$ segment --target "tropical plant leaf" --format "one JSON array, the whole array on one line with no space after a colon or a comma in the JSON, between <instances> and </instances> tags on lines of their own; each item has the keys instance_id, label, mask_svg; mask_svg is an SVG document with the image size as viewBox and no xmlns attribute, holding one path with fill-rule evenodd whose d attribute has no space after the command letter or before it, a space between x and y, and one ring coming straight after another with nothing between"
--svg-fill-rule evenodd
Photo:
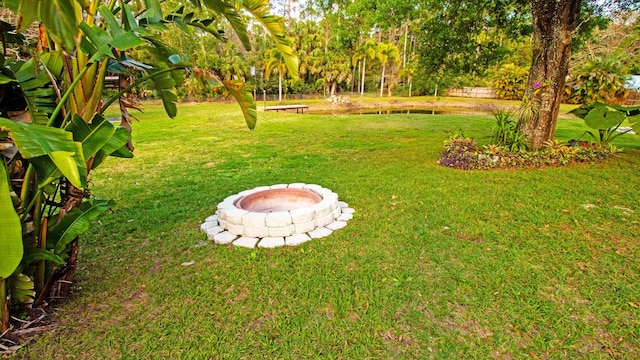
<instances>
[{"instance_id":1,"label":"tropical plant leaf","mask_svg":"<svg viewBox=\"0 0 640 360\"><path fill-rule=\"evenodd\" d=\"M584 119L586 116L598 103L594 103L596 104L583 105L579 107L574 109L569 112L579 118Z\"/></svg>"},{"instance_id":2,"label":"tropical plant leaf","mask_svg":"<svg viewBox=\"0 0 640 360\"><path fill-rule=\"evenodd\" d=\"M29 306L33 303L36 293L34 289L34 282L26 275L22 273L19 273L12 276L9 280L9 284L11 296L13 302Z\"/></svg>"},{"instance_id":3,"label":"tropical plant leaf","mask_svg":"<svg viewBox=\"0 0 640 360\"><path fill-rule=\"evenodd\" d=\"M75 186L83 189L86 181L86 167L83 166L84 173L80 173L76 155L77 153L82 151L82 146L78 143L74 143L77 147L76 151L53 151L48 154L49 157L53 162L58 170Z\"/></svg>"},{"instance_id":4,"label":"tropical plant leaf","mask_svg":"<svg viewBox=\"0 0 640 360\"><path fill-rule=\"evenodd\" d=\"M165 21L175 25L185 33L192 36L193 34L189 27L195 27L212 35L219 40L223 42L227 41L223 34L215 28L210 26L215 21L212 19L194 19L194 12L189 12L184 15L184 6L180 6L165 17Z\"/></svg>"},{"instance_id":5,"label":"tropical plant leaf","mask_svg":"<svg viewBox=\"0 0 640 360\"><path fill-rule=\"evenodd\" d=\"M174 118L177 114L177 106L176 106L178 99L173 89L174 89L176 84L172 76L168 73L164 72L156 76L151 77L152 84L151 88L155 90L156 95L160 97L162 101L165 111L169 117Z\"/></svg>"},{"instance_id":6,"label":"tropical plant leaf","mask_svg":"<svg viewBox=\"0 0 640 360\"><path fill-rule=\"evenodd\" d=\"M20 16L18 27L18 31L22 32L29 28L30 26L36 18L38 13L38 7L39 0L13 0L9 1L4 2L12 11Z\"/></svg>"},{"instance_id":7,"label":"tropical plant leaf","mask_svg":"<svg viewBox=\"0 0 640 360\"><path fill-rule=\"evenodd\" d=\"M122 147L111 153L110 156L118 157L123 158L133 158L134 156L127 146L122 146Z\"/></svg>"},{"instance_id":8,"label":"tropical plant leaf","mask_svg":"<svg viewBox=\"0 0 640 360\"><path fill-rule=\"evenodd\" d=\"M622 112L623 112L628 116L635 116L639 114L640 114L640 106L636 105L637 106L623 106L616 104L611 104L610 107Z\"/></svg>"},{"instance_id":9,"label":"tropical plant leaf","mask_svg":"<svg viewBox=\"0 0 640 360\"><path fill-rule=\"evenodd\" d=\"M33 248L27 250L22 260L22 266L25 267L38 261L43 260L49 261L59 265L65 264L65 260L61 257L59 255L55 254L49 250L42 249L38 248Z\"/></svg>"},{"instance_id":10,"label":"tropical plant leaf","mask_svg":"<svg viewBox=\"0 0 640 360\"><path fill-rule=\"evenodd\" d=\"M240 40L246 50L251 50L251 45L247 30L247 25L243 20L239 12L236 8L234 2L219 0L202 0L205 6L223 16L226 18Z\"/></svg>"},{"instance_id":11,"label":"tropical plant leaf","mask_svg":"<svg viewBox=\"0 0 640 360\"><path fill-rule=\"evenodd\" d=\"M7 84L13 82L17 81L16 80L7 76L3 74L0 74L0 84L2 85Z\"/></svg>"},{"instance_id":12,"label":"tropical plant leaf","mask_svg":"<svg viewBox=\"0 0 640 360\"><path fill-rule=\"evenodd\" d=\"M110 156L126 158L131 158L135 155L125 146L131 138L131 133L125 128L119 126L115 128L115 132L107 142L96 154L91 168L95 168L101 164L107 156Z\"/></svg>"},{"instance_id":13,"label":"tropical plant leaf","mask_svg":"<svg viewBox=\"0 0 640 360\"><path fill-rule=\"evenodd\" d=\"M4 161L0 160L0 215L0 230L0 247L2 250L0 253L0 279L4 279L9 277L19 265L23 255L22 230L20 219L15 210L10 194L9 180L5 166Z\"/></svg>"},{"instance_id":14,"label":"tropical plant leaf","mask_svg":"<svg viewBox=\"0 0 640 360\"><path fill-rule=\"evenodd\" d=\"M144 45L145 43L142 39L136 36L133 32L129 32L122 28L121 25L108 8L104 5L100 5L98 9L111 38L109 42L113 47L119 50L128 50L138 46Z\"/></svg>"},{"instance_id":15,"label":"tropical plant leaf","mask_svg":"<svg viewBox=\"0 0 640 360\"><path fill-rule=\"evenodd\" d=\"M103 61L103 62L92 64L96 68L96 72L90 79L87 75L83 89L85 96L85 102L81 111L81 114L85 114L86 120L90 120L89 117L100 112L100 108L104 87L104 83L109 61ZM89 159L89 156L85 154L85 159Z\"/></svg>"},{"instance_id":16,"label":"tropical plant leaf","mask_svg":"<svg viewBox=\"0 0 640 360\"><path fill-rule=\"evenodd\" d=\"M64 218L55 227L50 230L47 240L47 247L54 250L55 254L59 255L63 254L68 244L80 235L87 231L90 226L90 222L109 209L116 203L112 200L107 201L101 200L94 200L93 202L87 201L82 203L79 208L74 208L66 214Z\"/></svg>"},{"instance_id":17,"label":"tropical plant leaf","mask_svg":"<svg viewBox=\"0 0 640 360\"><path fill-rule=\"evenodd\" d=\"M244 116L247 125L249 129L254 129L256 125L257 119L257 114L256 105L251 92L246 89L242 83L237 83L230 81L224 81L223 83L225 87L229 92L236 100L240 106Z\"/></svg>"},{"instance_id":18,"label":"tropical plant leaf","mask_svg":"<svg viewBox=\"0 0 640 360\"><path fill-rule=\"evenodd\" d=\"M88 159L97 153L110 139L115 132L115 127L100 114L96 114L89 125L81 117L76 114L74 114L72 121L67 125L66 130L72 132L74 141L82 143L83 154L86 160Z\"/></svg>"},{"instance_id":19,"label":"tropical plant leaf","mask_svg":"<svg viewBox=\"0 0 640 360\"><path fill-rule=\"evenodd\" d=\"M636 135L640 136L640 114L636 115L627 117L627 119L631 128L632 128Z\"/></svg>"},{"instance_id":20,"label":"tropical plant leaf","mask_svg":"<svg viewBox=\"0 0 640 360\"><path fill-rule=\"evenodd\" d=\"M112 49L109 44L111 38L102 28L95 26L89 26L86 22L80 23L80 28L87 37L82 40L88 39L93 47L91 48L85 48L87 54L92 55L92 60L95 61L107 57L115 58ZM96 52L101 56L94 57Z\"/></svg>"},{"instance_id":21,"label":"tropical plant leaf","mask_svg":"<svg viewBox=\"0 0 640 360\"><path fill-rule=\"evenodd\" d=\"M192 68L191 71L198 81L202 83L205 86L216 88L224 86L222 82L219 77L212 72L208 71L198 68Z\"/></svg>"},{"instance_id":22,"label":"tropical plant leaf","mask_svg":"<svg viewBox=\"0 0 640 360\"><path fill-rule=\"evenodd\" d=\"M24 93L30 115L34 123L44 124L48 123L49 119L48 114L50 114L56 106L58 98L50 78L49 73L55 79L61 77L63 66L63 56L58 52L52 52L48 53L42 53L39 58L33 58L21 64L15 71L14 75Z\"/></svg>"},{"instance_id":23,"label":"tropical plant leaf","mask_svg":"<svg viewBox=\"0 0 640 360\"><path fill-rule=\"evenodd\" d=\"M10 135L14 141L17 148L24 158L36 160L33 165L45 167L46 161L37 158L47 156L55 164L57 169L75 186L82 189L86 184L86 166L84 157L82 151L82 144L73 141L73 137L72 133L59 129L36 124L20 123L6 119L0 118L0 129L8 130ZM40 169L39 175L48 178L45 174L51 174L51 171ZM42 186L46 179L42 178L38 181Z\"/></svg>"},{"instance_id":24,"label":"tropical plant leaf","mask_svg":"<svg viewBox=\"0 0 640 360\"><path fill-rule=\"evenodd\" d=\"M52 38L54 42L61 45L70 53L74 52L76 45L79 40L79 12L75 0L49 0L45 1L37 1L37 16L39 20L43 22L47 30L48 35Z\"/></svg>"},{"instance_id":25,"label":"tropical plant leaf","mask_svg":"<svg viewBox=\"0 0 640 360\"><path fill-rule=\"evenodd\" d=\"M609 109L606 105L601 104L597 104L594 108L590 110L584 118L586 125L594 129L609 129L619 125L619 124L623 122L626 117L626 114L618 111Z\"/></svg>"},{"instance_id":26,"label":"tropical plant leaf","mask_svg":"<svg viewBox=\"0 0 640 360\"><path fill-rule=\"evenodd\" d=\"M145 0L145 7L146 11L144 12L143 19L150 23L160 23L163 19L162 9L158 0Z\"/></svg>"},{"instance_id":27,"label":"tropical plant leaf","mask_svg":"<svg viewBox=\"0 0 640 360\"><path fill-rule=\"evenodd\" d=\"M105 152L107 155L111 155L111 154L119 149L127 143L131 139L131 135L125 127L117 126L113 135L101 150Z\"/></svg>"},{"instance_id":28,"label":"tropical plant leaf","mask_svg":"<svg viewBox=\"0 0 640 360\"><path fill-rule=\"evenodd\" d=\"M142 27L136 22L136 18L131 10L129 6L122 6L122 12L123 24L126 31L133 31L143 36L151 36L154 34L150 31ZM149 20L144 19L145 22Z\"/></svg>"}]
</instances>

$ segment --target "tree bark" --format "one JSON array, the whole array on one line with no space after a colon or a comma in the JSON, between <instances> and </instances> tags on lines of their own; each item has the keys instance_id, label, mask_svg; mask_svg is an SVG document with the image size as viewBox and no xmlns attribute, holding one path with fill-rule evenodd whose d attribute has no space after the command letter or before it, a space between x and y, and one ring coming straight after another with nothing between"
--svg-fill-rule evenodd
<instances>
[{"instance_id":1,"label":"tree bark","mask_svg":"<svg viewBox=\"0 0 640 360\"><path fill-rule=\"evenodd\" d=\"M385 76L386 64L383 64L381 79L380 92L380 97L384 96L383 95L384 84Z\"/></svg>"},{"instance_id":2,"label":"tree bark","mask_svg":"<svg viewBox=\"0 0 640 360\"><path fill-rule=\"evenodd\" d=\"M406 66L407 43L408 33L408 23L406 23L405 26L404 42L403 47L403 65L402 63L403 70Z\"/></svg>"},{"instance_id":3,"label":"tree bark","mask_svg":"<svg viewBox=\"0 0 640 360\"><path fill-rule=\"evenodd\" d=\"M525 103L531 108L533 116L520 116L518 127L525 135L530 145L534 148L541 148L545 141L553 139L560 105L564 90L566 77L571 56L571 50L572 36L579 23L581 7L583 0L530 0L534 26L534 44L532 62L525 94Z\"/></svg>"},{"instance_id":4,"label":"tree bark","mask_svg":"<svg viewBox=\"0 0 640 360\"><path fill-rule=\"evenodd\" d=\"M361 97L362 96L364 95L365 85L365 79L366 61L366 55L367 57L366 53L363 59L362 74L361 84L360 93Z\"/></svg>"},{"instance_id":5,"label":"tree bark","mask_svg":"<svg viewBox=\"0 0 640 360\"><path fill-rule=\"evenodd\" d=\"M282 102L282 85L283 75L281 71L279 71L279 79L278 77L279 83L279 94L278 101L281 102Z\"/></svg>"}]
</instances>

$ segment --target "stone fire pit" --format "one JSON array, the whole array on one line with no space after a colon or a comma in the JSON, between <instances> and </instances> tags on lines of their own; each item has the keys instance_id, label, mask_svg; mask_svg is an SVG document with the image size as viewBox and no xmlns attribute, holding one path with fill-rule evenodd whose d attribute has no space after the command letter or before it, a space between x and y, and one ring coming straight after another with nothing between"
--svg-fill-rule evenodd
<instances>
[{"instance_id":1,"label":"stone fire pit","mask_svg":"<svg viewBox=\"0 0 640 360\"><path fill-rule=\"evenodd\" d=\"M206 219L200 229L207 233L208 238L218 244L231 244L238 246L253 248L257 246L268 248L287 245L294 246L316 238L328 236L334 231L343 228L353 216L354 210L345 203L338 200L338 195L330 190L314 184L294 183L259 187L230 196L218 204L216 213Z\"/></svg>"}]
</instances>

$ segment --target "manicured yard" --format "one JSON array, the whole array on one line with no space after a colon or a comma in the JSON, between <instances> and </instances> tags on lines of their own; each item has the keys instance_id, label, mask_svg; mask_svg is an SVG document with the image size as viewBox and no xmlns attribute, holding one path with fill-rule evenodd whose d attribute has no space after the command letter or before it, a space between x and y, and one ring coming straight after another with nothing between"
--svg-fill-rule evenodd
<instances>
[{"instance_id":1,"label":"manicured yard","mask_svg":"<svg viewBox=\"0 0 640 360\"><path fill-rule=\"evenodd\" d=\"M225 358L327 358L332 359L449 358L640 358L640 138L625 135L616 143L626 151L603 163L531 170L462 172L435 165L444 140L458 130L481 141L493 121L490 116L400 115L325 116L261 113L256 130L247 131L236 104L181 105L177 119L167 119L160 106L147 106L134 127L136 159L111 159L93 175L92 191L96 196L115 199L118 204L82 240L76 296L55 313L55 330L40 336L18 354L24 358L45 359L143 358L192 359ZM333 190L357 212L347 227L330 236L295 247L253 250L212 245L198 227L224 197L258 186L294 182L316 183ZM585 130L581 120L560 119L557 138L578 138Z\"/></svg>"}]
</instances>

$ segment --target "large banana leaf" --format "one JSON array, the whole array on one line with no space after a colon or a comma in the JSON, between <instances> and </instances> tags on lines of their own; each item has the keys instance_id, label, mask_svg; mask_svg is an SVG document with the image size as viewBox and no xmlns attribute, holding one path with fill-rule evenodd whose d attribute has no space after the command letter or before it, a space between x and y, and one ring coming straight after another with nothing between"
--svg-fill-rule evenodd
<instances>
[{"instance_id":1,"label":"large banana leaf","mask_svg":"<svg viewBox=\"0 0 640 360\"><path fill-rule=\"evenodd\" d=\"M33 248L31 249L26 249L22 262L22 266L25 267L30 265L37 261L44 260L52 262L59 265L65 264L65 260L58 255L48 250L37 248Z\"/></svg>"},{"instance_id":2,"label":"large banana leaf","mask_svg":"<svg viewBox=\"0 0 640 360\"><path fill-rule=\"evenodd\" d=\"M73 133L74 140L82 143L84 158L88 158L95 155L92 165L92 169L96 168L108 155L119 157L131 158L133 155L125 146L131 138L131 134L123 127L116 127L107 120L101 114L96 114L89 125L83 119L76 115L66 129Z\"/></svg>"},{"instance_id":3,"label":"large banana leaf","mask_svg":"<svg viewBox=\"0 0 640 360\"><path fill-rule=\"evenodd\" d=\"M242 18L240 13L234 3L242 3L239 1L211 0L202 0L206 7L225 17L234 30L246 50L251 50L251 45L247 30L247 24Z\"/></svg>"},{"instance_id":4,"label":"large banana leaf","mask_svg":"<svg viewBox=\"0 0 640 360\"><path fill-rule=\"evenodd\" d=\"M609 106L619 111L624 112L627 116L632 117L640 114L640 107L639 105L633 106L624 106L616 104L610 104Z\"/></svg>"},{"instance_id":5,"label":"large banana leaf","mask_svg":"<svg viewBox=\"0 0 640 360\"><path fill-rule=\"evenodd\" d=\"M89 26L86 22L82 22L79 26L80 28L86 36L81 39L80 47L85 54L89 55L91 62L99 61L107 57L116 58L109 44L112 39L102 28L95 26Z\"/></svg>"},{"instance_id":6,"label":"large banana leaf","mask_svg":"<svg viewBox=\"0 0 640 360\"><path fill-rule=\"evenodd\" d=\"M225 87L229 92L236 100L240 106L244 116L246 122L249 129L254 129L256 125L257 119L257 114L256 105L254 101L252 93L245 88L244 84L228 81L224 81L223 83Z\"/></svg>"},{"instance_id":7,"label":"large banana leaf","mask_svg":"<svg viewBox=\"0 0 640 360\"><path fill-rule=\"evenodd\" d=\"M22 230L21 223L11 199L7 173L5 166L4 161L0 160L0 215L0 247L2 250L0 253L0 279L4 279L9 277L19 265L23 255Z\"/></svg>"},{"instance_id":8,"label":"large banana leaf","mask_svg":"<svg viewBox=\"0 0 640 360\"><path fill-rule=\"evenodd\" d=\"M119 22L105 5L100 5L98 10L103 19L105 25L112 40L109 41L110 45L119 50L128 50L137 46L145 45L144 41L135 35L135 33L124 29Z\"/></svg>"},{"instance_id":9,"label":"large banana leaf","mask_svg":"<svg viewBox=\"0 0 640 360\"><path fill-rule=\"evenodd\" d=\"M290 76L295 79L299 78L298 69L298 59L295 52L292 47L292 42L286 36L284 32L284 23L282 18L269 13L269 0L249 0L235 1L213 0L191 0L197 5L203 4L207 7L222 15L227 19L245 48L250 51L251 46L247 31L247 24L243 19L236 4L240 6L250 13L253 17L265 27L275 42L277 47L283 54Z\"/></svg>"},{"instance_id":10,"label":"large banana leaf","mask_svg":"<svg viewBox=\"0 0 640 360\"><path fill-rule=\"evenodd\" d=\"M73 52L79 35L78 27L81 1L71 0L22 0L18 1L13 0L5 2L8 7L20 16L20 22L19 31L23 31L29 28L32 23L37 19L45 25L48 34L51 39L58 44L62 45L67 51Z\"/></svg>"},{"instance_id":11,"label":"large banana leaf","mask_svg":"<svg viewBox=\"0 0 640 360\"><path fill-rule=\"evenodd\" d=\"M88 124L79 116L74 114L72 121L67 125L66 130L72 133L74 141L82 143L83 153L84 157L88 159L97 153L109 140L115 132L115 127L100 114L96 114L93 118L90 124Z\"/></svg>"},{"instance_id":12,"label":"large banana leaf","mask_svg":"<svg viewBox=\"0 0 640 360\"><path fill-rule=\"evenodd\" d=\"M187 34L193 36L193 34L189 27L194 27L209 33L219 40L223 42L227 40L216 28L209 26L214 23L214 19L202 19L194 18L195 14L194 12L190 12L184 13L185 8L184 6L180 6L165 17L165 21L175 25Z\"/></svg>"},{"instance_id":13,"label":"large banana leaf","mask_svg":"<svg viewBox=\"0 0 640 360\"><path fill-rule=\"evenodd\" d=\"M6 119L0 118L0 128L8 131L22 156L27 159L31 159L38 175L39 186L44 186L55 175L56 169L69 180L75 187L84 188L86 184L86 176L87 172L81 144L73 141L72 133L59 129L36 124L20 123Z\"/></svg>"},{"instance_id":14,"label":"large banana leaf","mask_svg":"<svg viewBox=\"0 0 640 360\"><path fill-rule=\"evenodd\" d=\"M131 133L125 128L119 126L115 128L115 132L107 142L96 154L91 168L95 168L102 163L104 159L108 156L131 158L135 155L125 146L131 138Z\"/></svg>"},{"instance_id":15,"label":"large banana leaf","mask_svg":"<svg viewBox=\"0 0 640 360\"><path fill-rule=\"evenodd\" d=\"M107 201L101 200L94 200L93 202L87 201L82 203L79 208L74 208L66 214L64 218L49 232L47 240L47 248L53 249L55 254L59 255L63 254L68 244L74 240L74 239L88 230L90 226L90 222L109 209L116 203L112 200Z\"/></svg>"},{"instance_id":16,"label":"large banana leaf","mask_svg":"<svg viewBox=\"0 0 640 360\"><path fill-rule=\"evenodd\" d=\"M15 73L15 78L18 82L24 93L30 115L33 123L46 124L49 120L49 116L57 105L57 95L51 81L50 75L55 79L61 76L63 69L63 58L61 54L56 52L41 53L38 58L33 58L22 64Z\"/></svg>"},{"instance_id":17,"label":"large banana leaf","mask_svg":"<svg viewBox=\"0 0 640 360\"><path fill-rule=\"evenodd\" d=\"M236 100L240 106L249 129L254 129L257 121L257 116L256 105L251 92L246 89L242 83L230 81L222 81L215 73L196 68L191 71L199 81L206 87L217 88L224 87Z\"/></svg>"},{"instance_id":18,"label":"large banana leaf","mask_svg":"<svg viewBox=\"0 0 640 360\"><path fill-rule=\"evenodd\" d=\"M151 78L152 83L151 88L155 90L155 94L161 98L165 111L169 117L174 118L177 114L177 105L178 99L174 91L176 84L175 80L169 73L165 72Z\"/></svg>"}]
</instances>

